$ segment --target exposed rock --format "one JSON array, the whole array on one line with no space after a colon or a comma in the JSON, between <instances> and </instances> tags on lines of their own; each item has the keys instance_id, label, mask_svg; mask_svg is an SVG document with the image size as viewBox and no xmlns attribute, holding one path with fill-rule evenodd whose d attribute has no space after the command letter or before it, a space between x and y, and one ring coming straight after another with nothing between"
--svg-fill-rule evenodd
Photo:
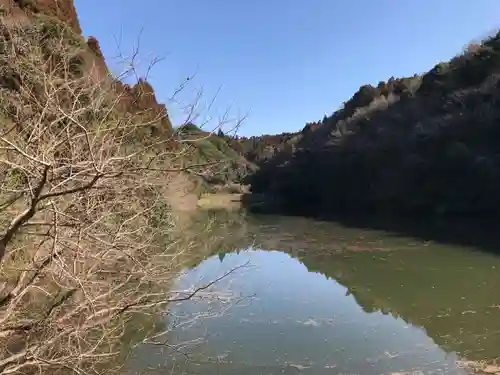
<instances>
[{"instance_id":1,"label":"exposed rock","mask_svg":"<svg viewBox=\"0 0 500 375\"><path fill-rule=\"evenodd\" d=\"M143 115L145 120L153 122L151 129L152 135L168 135L172 134L172 128L165 105L158 103L153 87L147 82L141 79L133 86L124 84L113 77L108 68L98 41L95 37L89 37L86 42L88 50L82 52L81 56L83 65L82 69L89 76L97 81L106 82L120 95L120 102L124 110ZM83 39L82 32L73 0L0 0L0 7L6 20L10 22L29 22L35 14L43 14L53 17L69 26L73 32ZM0 82L1 85L14 84L10 82Z\"/></svg>"},{"instance_id":2,"label":"exposed rock","mask_svg":"<svg viewBox=\"0 0 500 375\"><path fill-rule=\"evenodd\" d=\"M90 36L87 41L87 44L91 51L95 53L96 57L103 58L104 58L103 54L100 47L98 40L94 37L92 36Z\"/></svg>"},{"instance_id":3,"label":"exposed rock","mask_svg":"<svg viewBox=\"0 0 500 375\"><path fill-rule=\"evenodd\" d=\"M2 8L4 12L18 20L25 20L26 13L42 13L54 17L68 25L74 31L79 34L81 34L81 30L73 0L0 0L0 8Z\"/></svg>"},{"instance_id":4,"label":"exposed rock","mask_svg":"<svg viewBox=\"0 0 500 375\"><path fill-rule=\"evenodd\" d=\"M76 11L73 0L24 0L24 2L28 2L33 3L37 10L40 12L56 18L63 22L72 28L76 33L81 34L82 30L81 29ZM19 2L22 0L18 0L15 2Z\"/></svg>"},{"instance_id":5,"label":"exposed rock","mask_svg":"<svg viewBox=\"0 0 500 375\"><path fill-rule=\"evenodd\" d=\"M158 119L158 125L152 130L153 134L157 131L162 134L170 135L172 132L172 125L169 119L165 105L158 103L153 87L146 81L142 79L139 79L138 83L133 86L117 81L114 82L114 89L121 97L121 104L124 110L130 111L132 113L143 113L149 120Z\"/></svg>"}]
</instances>

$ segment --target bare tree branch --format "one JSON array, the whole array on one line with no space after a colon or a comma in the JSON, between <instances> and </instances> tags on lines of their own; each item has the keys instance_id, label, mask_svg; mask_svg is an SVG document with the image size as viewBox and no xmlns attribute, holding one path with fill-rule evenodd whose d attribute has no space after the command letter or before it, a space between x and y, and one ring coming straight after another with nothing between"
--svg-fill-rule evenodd
<instances>
[{"instance_id":1,"label":"bare tree branch","mask_svg":"<svg viewBox=\"0 0 500 375\"><path fill-rule=\"evenodd\" d=\"M157 329L145 330L145 336L133 339L140 343L155 340L169 329L161 325L169 315L170 304L196 298L215 298L210 288L239 268L197 288L183 292L170 290L180 270L210 250L210 241L195 241L201 230L188 234L186 227L179 227L171 208L172 180L191 174L203 174L220 165L222 161L193 162L185 159L196 148L189 141L181 142L174 134L151 135L151 128L159 126L167 114L140 108L141 93L130 94L125 86L118 92L116 77L88 74L81 65L80 40L52 20L41 18L42 24L32 23L9 25L0 18L0 74L16 77L21 84L0 88L0 117L7 120L0 131L0 209L2 213L0 226L0 375L28 373L59 373L94 374L107 371L115 357L122 354L128 326L141 319L149 322L156 318ZM140 80L136 64L139 52L135 49L124 73ZM198 116L202 93L200 89L194 102L185 107L191 118ZM174 92L174 97L186 88L189 79ZM219 120L224 123L230 120L227 113ZM147 71L159 61L156 57ZM215 98L207 106L212 108Z\"/></svg>"}]
</instances>

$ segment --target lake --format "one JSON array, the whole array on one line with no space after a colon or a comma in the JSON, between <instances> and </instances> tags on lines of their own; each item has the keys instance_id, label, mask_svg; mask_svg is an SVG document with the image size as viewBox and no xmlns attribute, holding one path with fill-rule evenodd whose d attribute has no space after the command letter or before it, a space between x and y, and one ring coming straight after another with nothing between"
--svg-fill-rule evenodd
<instances>
[{"instance_id":1,"label":"lake","mask_svg":"<svg viewBox=\"0 0 500 375\"><path fill-rule=\"evenodd\" d=\"M227 238L228 246L181 275L175 288L180 290L202 288L199 299L173 304L170 308L168 346L141 345L130 359L128 373L175 374L389 374L405 372L417 374L466 374L457 361L492 361L500 356L500 257L468 247L441 244L374 230L348 228L334 223L295 218L255 216L245 220L240 231ZM204 289L208 283L222 277L220 281Z\"/></svg>"}]
</instances>

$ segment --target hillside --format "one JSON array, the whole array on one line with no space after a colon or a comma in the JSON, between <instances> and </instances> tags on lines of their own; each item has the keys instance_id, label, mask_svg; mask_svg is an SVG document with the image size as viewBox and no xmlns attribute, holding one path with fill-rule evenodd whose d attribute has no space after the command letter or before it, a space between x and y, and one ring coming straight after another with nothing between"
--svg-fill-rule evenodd
<instances>
[{"instance_id":1,"label":"hillside","mask_svg":"<svg viewBox=\"0 0 500 375\"><path fill-rule=\"evenodd\" d=\"M500 201L497 190L500 185L500 122L500 32L451 60L439 64L426 74L382 82L376 87L369 85L362 86L343 107L321 122L305 128L295 135L294 150L278 152L275 157L261 162L259 171L249 179L254 193L263 194L277 204L274 208L284 212L315 215L350 213L376 213L406 215L490 215L500 213Z\"/></svg>"},{"instance_id":2,"label":"hillside","mask_svg":"<svg viewBox=\"0 0 500 375\"><path fill-rule=\"evenodd\" d=\"M165 322L169 303L198 294L169 291L180 270L217 246L209 237L199 242L200 236L211 231L207 225L190 228L190 220L179 220L180 211L189 209L189 202L198 198L192 193L201 177L214 174L207 163L222 164L235 156L227 146L219 145L222 151L216 154L203 151L202 163L194 165L192 148L201 155L197 142L187 142L174 131L165 106L157 101L152 86L139 76L135 85L124 84L108 70L96 38L83 38L72 0L0 0L0 374L70 374L123 373L122 362L137 341L155 339L162 326L152 319L153 314ZM129 339L130 331L138 332L136 340ZM209 141L215 147L218 137ZM150 328L140 326L146 320Z\"/></svg>"},{"instance_id":3,"label":"hillside","mask_svg":"<svg viewBox=\"0 0 500 375\"><path fill-rule=\"evenodd\" d=\"M109 70L99 44L98 39L92 36L86 39L83 36L74 5L72 0L0 0L0 7L11 22L29 22L36 20L54 23L54 28L68 28L67 36L73 39L80 49L78 57L81 61L81 69L96 81L105 84L107 88L118 96L120 109L132 114L139 114L143 117L148 117L151 121L140 135L145 137L160 138L165 140L164 145L165 149L177 151L175 157L170 158L172 163L183 168L189 165L201 164L205 162L217 164L219 168L204 168L203 172L209 174L208 178L199 174L203 166L185 169L184 172L192 171L189 176L197 185L201 181L207 182L219 179L215 175L220 173L220 180L227 182L233 178L237 178L245 168L245 162L237 159L233 151L216 152L207 148L207 144L202 140L198 141L180 142L170 120L166 106L158 102L152 85L141 77L136 77L132 67L130 72L121 73L119 77ZM134 85L126 84L121 81L126 77L138 80ZM218 135L214 134L210 136L212 142L216 144ZM130 65L135 65L136 61L129 61Z\"/></svg>"},{"instance_id":4,"label":"hillside","mask_svg":"<svg viewBox=\"0 0 500 375\"><path fill-rule=\"evenodd\" d=\"M225 185L231 182L238 182L256 170L256 165L246 159L238 148L232 137L226 136L220 131L217 133L204 131L194 124L190 123L179 126L175 131L174 137L177 142L184 145L185 160L188 165L195 166L201 166L197 168L190 168L189 172L194 175L201 177L206 184L211 185Z\"/></svg>"}]
</instances>

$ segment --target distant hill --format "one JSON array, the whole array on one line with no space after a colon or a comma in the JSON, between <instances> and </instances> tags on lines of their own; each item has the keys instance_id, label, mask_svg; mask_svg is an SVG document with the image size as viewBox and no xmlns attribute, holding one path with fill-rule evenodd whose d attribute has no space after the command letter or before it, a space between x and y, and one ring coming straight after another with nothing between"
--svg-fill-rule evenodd
<instances>
[{"instance_id":1,"label":"distant hill","mask_svg":"<svg viewBox=\"0 0 500 375\"><path fill-rule=\"evenodd\" d=\"M286 136L277 136L280 141L273 145L274 155L270 158L265 157L271 137L266 136L252 140L253 147L245 153L259 161L260 170L249 178L254 193L262 193L279 203L280 210L304 214L323 214L349 212L369 212L398 214L453 215L488 215L500 212L500 134L500 32L480 44L472 45L462 54L446 62L438 64L426 74L380 82L377 86L363 85L342 108L320 122L308 124L302 131Z\"/></svg>"},{"instance_id":2,"label":"distant hill","mask_svg":"<svg viewBox=\"0 0 500 375\"><path fill-rule=\"evenodd\" d=\"M181 126L176 129L174 135L177 141L186 145L182 159L191 166L199 164L200 168L190 168L191 173L203 178L203 181L207 184L214 184L223 185L233 182L238 182L251 173L255 172L256 168L255 164L247 161L231 137L225 135L221 132L216 133L204 131L196 125L192 123L188 123Z\"/></svg>"}]
</instances>

